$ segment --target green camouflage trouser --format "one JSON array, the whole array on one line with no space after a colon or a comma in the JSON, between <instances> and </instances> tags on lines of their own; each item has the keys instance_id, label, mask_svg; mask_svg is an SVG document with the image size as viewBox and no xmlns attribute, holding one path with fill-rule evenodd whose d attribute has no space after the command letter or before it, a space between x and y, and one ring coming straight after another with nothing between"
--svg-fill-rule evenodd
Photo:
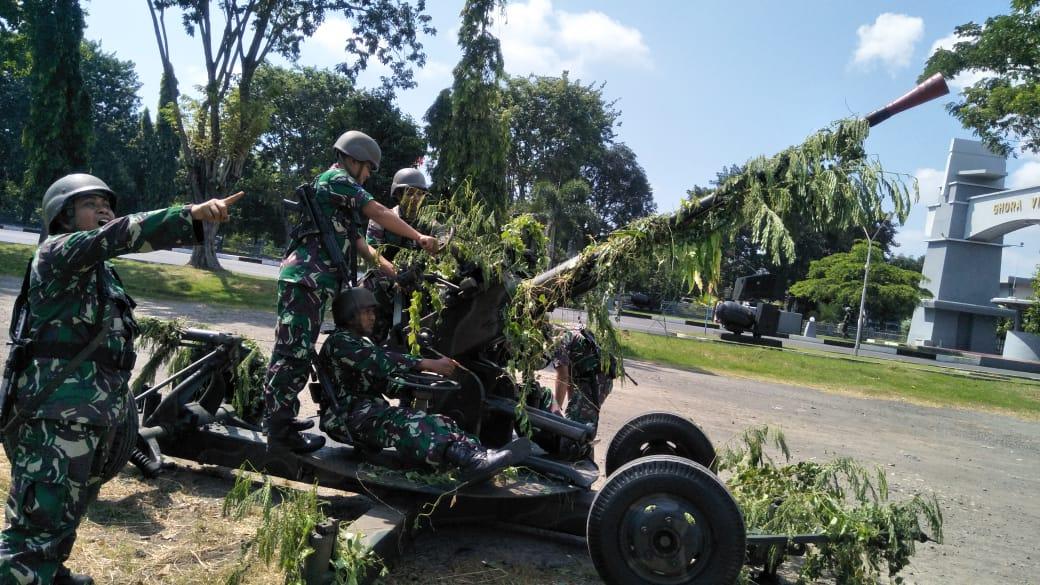
<instances>
[{"instance_id":1,"label":"green camouflage trouser","mask_svg":"<svg viewBox=\"0 0 1040 585\"><path fill-rule=\"evenodd\" d=\"M18 430L8 451L12 472L11 490L6 505L6 527L0 535L0 584L37 585L50 584L59 566L68 558L76 537L76 531L87 506L96 499L102 484L100 474L108 454L114 434L112 428L42 419L31 419Z\"/></svg>"},{"instance_id":2,"label":"green camouflage trouser","mask_svg":"<svg viewBox=\"0 0 1040 585\"><path fill-rule=\"evenodd\" d=\"M570 392L565 413L566 418L572 421L587 424L592 424L594 428L598 426L599 414L599 407L596 402L602 403L609 391L603 392L601 397L595 402L593 396L598 391L594 382L587 380L579 380ZM612 386L612 381L606 382Z\"/></svg>"},{"instance_id":3,"label":"green camouflage trouser","mask_svg":"<svg viewBox=\"0 0 1040 585\"><path fill-rule=\"evenodd\" d=\"M276 326L276 338L266 379L264 399L265 413L269 415L282 408L298 408L297 396L307 383L310 373L310 354L320 332L320 328L330 300L336 291L327 287L312 288L288 282L278 281L278 322Z\"/></svg>"},{"instance_id":4,"label":"green camouflage trouser","mask_svg":"<svg viewBox=\"0 0 1040 585\"><path fill-rule=\"evenodd\" d=\"M407 407L396 407L381 399L354 399L345 416L329 416L322 425L331 434L345 427L356 441L384 448L394 447L403 460L415 464L425 463L437 467L443 465L445 449L453 442L465 442L475 449L482 449L480 442L465 433L451 418L437 414L428 414L423 411Z\"/></svg>"}]
</instances>

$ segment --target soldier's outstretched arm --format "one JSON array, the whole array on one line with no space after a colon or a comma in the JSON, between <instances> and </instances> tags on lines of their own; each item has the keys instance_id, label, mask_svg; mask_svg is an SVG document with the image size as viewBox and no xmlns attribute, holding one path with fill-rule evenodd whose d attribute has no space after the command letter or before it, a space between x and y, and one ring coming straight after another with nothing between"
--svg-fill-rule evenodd
<instances>
[{"instance_id":1,"label":"soldier's outstretched arm","mask_svg":"<svg viewBox=\"0 0 1040 585\"><path fill-rule=\"evenodd\" d=\"M375 378L387 378L393 375L402 374L415 368L424 360L418 357L386 350L371 343L367 343L357 337L339 334L335 334L327 338L323 347L323 352L327 352L329 360L334 366L348 368L371 376Z\"/></svg>"},{"instance_id":2,"label":"soldier's outstretched arm","mask_svg":"<svg viewBox=\"0 0 1040 585\"><path fill-rule=\"evenodd\" d=\"M46 255L50 269L59 272L67 270L83 271L92 270L95 263L129 253L144 252L180 245L191 245L202 242L203 237L201 221L227 221L228 207L245 195L241 192L224 199L213 199L202 204L169 207L165 209L128 215L115 219L96 229L62 234L47 239L40 247L41 256Z\"/></svg>"},{"instance_id":3,"label":"soldier's outstretched arm","mask_svg":"<svg viewBox=\"0 0 1040 585\"><path fill-rule=\"evenodd\" d=\"M377 201L371 200L362 207L362 211L366 217L380 224L385 229L399 236L415 241L427 252L434 253L438 252L438 243L436 238L422 234L403 220L395 213L381 204Z\"/></svg>"},{"instance_id":4,"label":"soldier's outstretched arm","mask_svg":"<svg viewBox=\"0 0 1040 585\"><path fill-rule=\"evenodd\" d=\"M381 272L392 278L397 276L397 272L392 262L383 256L376 250L363 238L360 237L356 240L355 245L360 254L370 263L378 266Z\"/></svg>"}]
</instances>

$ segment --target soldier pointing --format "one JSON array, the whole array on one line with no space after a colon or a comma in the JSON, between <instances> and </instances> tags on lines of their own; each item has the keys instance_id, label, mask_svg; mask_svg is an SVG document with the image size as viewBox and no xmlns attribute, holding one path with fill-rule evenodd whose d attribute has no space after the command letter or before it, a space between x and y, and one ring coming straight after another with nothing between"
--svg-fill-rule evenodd
<instances>
[{"instance_id":1,"label":"soldier pointing","mask_svg":"<svg viewBox=\"0 0 1040 585\"><path fill-rule=\"evenodd\" d=\"M34 253L20 299L26 299L29 325L24 364L16 364L11 414L4 422L4 443L11 466L11 487L6 507L6 527L0 535L0 584L91 584L91 577L71 573L63 564L70 554L83 513L98 494L115 431L133 406L127 383L136 358L132 344L139 330L133 314L134 304L108 260L128 253L202 242L202 222L226 222L229 207L245 195L241 192L226 198L116 218L116 194L100 179L88 174L70 174L53 183L45 193L42 204L46 237Z\"/></svg>"}]
</instances>

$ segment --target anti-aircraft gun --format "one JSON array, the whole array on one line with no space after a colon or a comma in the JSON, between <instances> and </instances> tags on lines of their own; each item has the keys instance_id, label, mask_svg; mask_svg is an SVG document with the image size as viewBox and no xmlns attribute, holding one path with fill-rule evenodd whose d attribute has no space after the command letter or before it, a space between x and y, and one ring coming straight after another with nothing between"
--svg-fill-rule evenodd
<instances>
[{"instance_id":1,"label":"anti-aircraft gun","mask_svg":"<svg viewBox=\"0 0 1040 585\"><path fill-rule=\"evenodd\" d=\"M366 535L363 544L387 561L400 552L400 538L416 525L422 504L437 502L446 492L458 490L447 505L436 507L432 520L493 521L584 537L595 566L606 582L614 584L725 584L734 582L745 561L761 563L773 546L784 550L827 541L826 535L747 535L741 510L712 470L714 449L708 437L689 420L666 413L651 413L629 420L611 440L606 459L607 480L598 492L591 487L599 472L578 466L551 448L553 437L581 443L591 440L590 428L528 405L525 413L535 431L551 440L539 441L548 452L524 462L528 472L473 486L426 484L398 471L401 465L392 450L376 451L335 441L313 454L298 455L270 450L260 429L239 417L229 403L228 374L242 358L241 339L224 334L193 331L184 333L182 343L193 344L201 358L138 396L139 417L113 448L126 461L135 441L145 441L152 452L235 469L247 465L272 475L373 496L372 506L353 521L352 531ZM506 443L515 429L520 386L504 371L511 349L505 342L503 309L521 293L539 301L533 310L543 313L590 291L612 275L603 268L617 260L618 247L600 244L549 270L520 282L484 274L475 266L438 283L445 303L439 314L423 317L418 335L424 352L452 356L464 366L454 381L419 377L403 381L430 411L448 414L491 446ZM671 235L704 236L726 227L756 188L733 182L669 215L650 218L655 229L639 230L638 246L666 245ZM866 117L871 126L895 113L946 93L942 78L933 78L902 98ZM861 122L836 129L821 140L856 151L866 133ZM307 559L316 575L327 568L328 549L312 542L319 551ZM779 172L769 164L788 164L775 156L740 180L754 182L756 173ZM825 176L832 169L827 161L813 170Z\"/></svg>"}]
</instances>

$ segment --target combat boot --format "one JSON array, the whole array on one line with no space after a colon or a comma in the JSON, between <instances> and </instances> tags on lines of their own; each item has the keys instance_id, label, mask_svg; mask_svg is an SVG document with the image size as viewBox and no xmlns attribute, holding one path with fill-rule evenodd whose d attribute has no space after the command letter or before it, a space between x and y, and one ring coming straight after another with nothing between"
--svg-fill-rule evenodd
<instances>
[{"instance_id":1,"label":"combat boot","mask_svg":"<svg viewBox=\"0 0 1040 585\"><path fill-rule=\"evenodd\" d=\"M445 451L445 461L458 467L460 471L459 480L468 485L479 484L492 478L500 471L508 467L516 465L526 459L531 453L531 442L526 438L519 438L498 449L487 449L480 447L474 447L471 443L459 441L451 443Z\"/></svg>"},{"instance_id":2,"label":"combat boot","mask_svg":"<svg viewBox=\"0 0 1040 585\"><path fill-rule=\"evenodd\" d=\"M267 421L268 448L283 448L299 454L309 453L320 449L325 443L325 437L305 435L298 430L299 426L290 409L282 409L271 414ZM313 427L313 421L304 421L309 423Z\"/></svg>"},{"instance_id":3,"label":"combat boot","mask_svg":"<svg viewBox=\"0 0 1040 585\"><path fill-rule=\"evenodd\" d=\"M54 585L94 585L94 580L88 575L72 573L71 570L61 564L56 573L53 582Z\"/></svg>"}]
</instances>

